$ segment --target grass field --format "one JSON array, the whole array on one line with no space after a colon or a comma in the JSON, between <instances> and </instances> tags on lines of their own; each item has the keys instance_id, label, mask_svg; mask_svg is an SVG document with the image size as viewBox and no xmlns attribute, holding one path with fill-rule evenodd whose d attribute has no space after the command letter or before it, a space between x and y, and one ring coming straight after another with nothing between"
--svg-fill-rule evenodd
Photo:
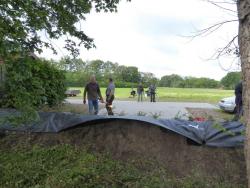
<instances>
[{"instance_id":1,"label":"grass field","mask_svg":"<svg viewBox=\"0 0 250 188\"><path fill-rule=\"evenodd\" d=\"M187 102L203 102L216 103L222 98L230 96L233 96L234 94L233 90L213 89L206 89L186 88L172 88L161 87L157 88L157 93L156 100L159 101L166 101ZM131 89L132 88L116 88L115 95L117 100L136 100L136 98L131 98L129 97ZM77 89L81 90L81 94L80 94L75 98L82 98L83 92L83 88L77 87L71 87L68 89ZM105 92L105 88L101 88L102 95L104 96ZM144 99L149 101L149 98Z\"/></svg>"}]
</instances>

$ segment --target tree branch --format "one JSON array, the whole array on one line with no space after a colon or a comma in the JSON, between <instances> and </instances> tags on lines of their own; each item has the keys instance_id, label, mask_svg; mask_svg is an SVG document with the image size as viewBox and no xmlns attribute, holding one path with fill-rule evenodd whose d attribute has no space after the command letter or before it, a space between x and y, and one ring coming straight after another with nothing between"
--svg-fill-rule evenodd
<instances>
[{"instance_id":1,"label":"tree branch","mask_svg":"<svg viewBox=\"0 0 250 188\"><path fill-rule=\"evenodd\" d=\"M235 13L237 13L237 11L227 8L224 7L218 4L223 4L221 3L225 4L226 3L232 5L236 3L236 2L231 3L227 2L215 2L211 0L205 0L208 2L217 7L221 9Z\"/></svg>"}]
</instances>

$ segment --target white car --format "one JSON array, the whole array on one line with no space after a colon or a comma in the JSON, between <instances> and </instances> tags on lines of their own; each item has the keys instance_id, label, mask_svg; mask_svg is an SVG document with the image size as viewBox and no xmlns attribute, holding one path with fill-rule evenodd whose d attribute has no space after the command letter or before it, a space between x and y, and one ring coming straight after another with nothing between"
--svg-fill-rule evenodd
<instances>
[{"instance_id":1,"label":"white car","mask_svg":"<svg viewBox=\"0 0 250 188\"><path fill-rule=\"evenodd\" d=\"M218 105L220 108L221 109L227 112L235 112L236 108L235 100L235 96L230 97L224 98L223 99L219 101Z\"/></svg>"}]
</instances>

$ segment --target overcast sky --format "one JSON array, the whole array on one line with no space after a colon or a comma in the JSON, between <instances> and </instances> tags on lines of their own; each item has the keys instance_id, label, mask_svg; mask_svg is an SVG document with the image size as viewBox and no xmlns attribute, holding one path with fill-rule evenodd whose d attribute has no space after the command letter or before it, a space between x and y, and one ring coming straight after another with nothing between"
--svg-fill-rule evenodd
<instances>
[{"instance_id":1,"label":"overcast sky","mask_svg":"<svg viewBox=\"0 0 250 188\"><path fill-rule=\"evenodd\" d=\"M231 38L237 34L238 26L236 22L226 25L218 31L206 37L199 37L194 39L183 37L194 34L196 30L205 28L224 20L238 19L231 13L223 10L202 0L132 0L132 2L127 2L124 0L119 4L118 13L97 13L93 12L86 16L86 21L81 21L81 28L85 31L88 36L94 38L96 49L86 50L82 47L80 57L84 60L89 60L100 59L106 61L116 62L122 65L137 66L140 71L153 73L159 78L164 75L177 74L184 76L207 77L219 80L230 71L239 70L238 61L231 58L222 58L219 60L207 61L215 52L219 48L224 47ZM58 59L68 53L63 48L63 42L59 40L53 42L57 45L58 55L52 55L51 51L45 50L42 56L48 58Z\"/></svg>"}]
</instances>

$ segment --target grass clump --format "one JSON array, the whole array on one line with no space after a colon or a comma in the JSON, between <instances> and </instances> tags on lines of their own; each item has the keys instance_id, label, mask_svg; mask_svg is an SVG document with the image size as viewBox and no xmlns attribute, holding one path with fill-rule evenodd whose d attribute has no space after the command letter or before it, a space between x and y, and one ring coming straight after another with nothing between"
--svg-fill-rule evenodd
<instances>
[{"instance_id":1,"label":"grass clump","mask_svg":"<svg viewBox=\"0 0 250 188\"><path fill-rule=\"evenodd\" d=\"M111 159L110 155L104 154L95 154L87 152L68 145L60 145L46 148L36 146L31 149L13 149L9 151L1 151L0 158L0 187L23 187L27 188L31 187L40 188L45 187L49 188L56 187L60 188L81 187L88 188L115 187L150 187L161 188L184 187L182 188L201 187L205 188L212 187L228 187L236 187L233 185L229 185L223 182L211 181L200 177L192 176L191 175L183 179L171 178L165 169L163 169L157 165L150 165L150 168L141 168L137 165L131 162L123 162ZM237 185L237 187L242 187L244 186Z\"/></svg>"}]
</instances>

